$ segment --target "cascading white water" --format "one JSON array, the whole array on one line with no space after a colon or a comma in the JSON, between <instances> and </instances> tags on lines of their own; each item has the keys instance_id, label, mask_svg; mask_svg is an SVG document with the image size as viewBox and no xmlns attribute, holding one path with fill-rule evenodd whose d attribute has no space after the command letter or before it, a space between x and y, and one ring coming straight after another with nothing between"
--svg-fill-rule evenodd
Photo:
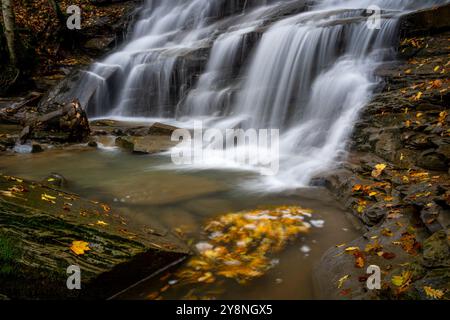
<instances>
[{"instance_id":1,"label":"cascading white water","mask_svg":"<svg viewBox=\"0 0 450 320\"><path fill-rule=\"evenodd\" d=\"M183 109L180 115L190 116L207 115L217 112L224 113L230 104L230 94L232 94L231 87L219 88L220 82L229 79L233 67L237 62L237 56L242 45L243 37L248 30L239 31L221 36L216 40L212 48L211 55L206 70L201 76L195 89L191 90L186 99L186 101L182 101Z\"/></svg>"},{"instance_id":2,"label":"cascading white water","mask_svg":"<svg viewBox=\"0 0 450 320\"><path fill-rule=\"evenodd\" d=\"M101 63L95 64L86 75L88 85L97 84L96 93L83 101L95 110L95 115L176 117L180 120L205 119L208 126L223 129L234 127L262 129L269 128L280 129L280 170L277 175L266 177L250 183L251 187L266 190L276 190L306 186L314 175L333 166L345 152L346 140L360 111L370 100L373 90L379 81L374 75L375 67L391 56L397 28L397 18L382 19L380 29L369 28L364 12L369 6L376 5L385 10L390 10L397 16L407 11L449 2L445 0L425 0L420 2L411 0L324 0L315 2L309 7L298 6L305 1L252 1L253 8L245 8L247 1L233 1L235 8L225 9L226 0L193 0L189 1L148 1L128 43ZM203 151L203 156L209 158L208 162L199 162L190 168L225 168L257 170L257 165L242 166L234 161L227 152L218 154L213 147ZM187 68L185 56L193 53L199 55L212 45L205 70L197 81L190 72L179 72ZM246 36L263 33L250 58L245 60L242 54ZM249 62L235 73L235 67L245 61ZM280 16L281 8L285 8L287 17ZM234 14L225 17L224 9Z\"/></svg>"}]
</instances>

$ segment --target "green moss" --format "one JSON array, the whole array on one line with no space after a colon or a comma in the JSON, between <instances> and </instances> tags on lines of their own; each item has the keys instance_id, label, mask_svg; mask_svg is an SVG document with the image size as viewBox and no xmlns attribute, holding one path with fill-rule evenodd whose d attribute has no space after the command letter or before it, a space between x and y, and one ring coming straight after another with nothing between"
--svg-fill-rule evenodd
<instances>
[{"instance_id":1,"label":"green moss","mask_svg":"<svg viewBox=\"0 0 450 320\"><path fill-rule=\"evenodd\" d=\"M0 261L3 262L13 262L20 258L20 254L21 250L15 245L12 239L6 236L0 236Z\"/></svg>"},{"instance_id":2,"label":"green moss","mask_svg":"<svg viewBox=\"0 0 450 320\"><path fill-rule=\"evenodd\" d=\"M7 236L1 234L0 239L0 276L6 276L10 275L14 273L16 268L18 259L20 259L22 253L21 249L17 246L17 242L13 242L13 240Z\"/></svg>"}]
</instances>

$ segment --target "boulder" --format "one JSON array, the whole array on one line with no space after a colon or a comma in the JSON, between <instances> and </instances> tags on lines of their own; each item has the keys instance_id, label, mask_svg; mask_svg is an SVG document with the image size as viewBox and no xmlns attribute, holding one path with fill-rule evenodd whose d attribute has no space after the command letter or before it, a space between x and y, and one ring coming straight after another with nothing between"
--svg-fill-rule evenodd
<instances>
[{"instance_id":1,"label":"boulder","mask_svg":"<svg viewBox=\"0 0 450 320\"><path fill-rule=\"evenodd\" d=\"M157 122L152 125L148 131L148 134L151 135L156 135L171 136L174 131L178 129L178 128L173 126Z\"/></svg>"},{"instance_id":2,"label":"boulder","mask_svg":"<svg viewBox=\"0 0 450 320\"><path fill-rule=\"evenodd\" d=\"M115 138L115 145L127 151L140 154L152 154L161 152L166 151L175 146L178 143L172 141L166 137L162 136L123 136Z\"/></svg>"},{"instance_id":3,"label":"boulder","mask_svg":"<svg viewBox=\"0 0 450 320\"><path fill-rule=\"evenodd\" d=\"M448 169L448 162L445 156L432 150L427 150L420 154L419 158L417 161L417 165L423 168L431 170L442 171L447 171Z\"/></svg>"},{"instance_id":4,"label":"boulder","mask_svg":"<svg viewBox=\"0 0 450 320\"><path fill-rule=\"evenodd\" d=\"M44 151L44 150L41 145L35 142L34 141L31 145L31 153L39 153Z\"/></svg>"}]
</instances>

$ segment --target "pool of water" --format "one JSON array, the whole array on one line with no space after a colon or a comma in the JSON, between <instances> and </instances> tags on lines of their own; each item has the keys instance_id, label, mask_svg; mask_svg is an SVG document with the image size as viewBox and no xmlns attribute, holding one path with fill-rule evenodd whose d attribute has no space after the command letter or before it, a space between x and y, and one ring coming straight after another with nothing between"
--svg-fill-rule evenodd
<instances>
[{"instance_id":1,"label":"pool of water","mask_svg":"<svg viewBox=\"0 0 450 320\"><path fill-rule=\"evenodd\" d=\"M105 150L77 146L69 149L54 149L36 154L21 154L13 153L0 156L0 172L35 180L44 179L49 173L54 172L62 175L69 181L66 188L88 198L110 203L126 215L136 221L171 230L182 229L193 245L204 238L203 227L208 220L226 213L272 206L293 205L311 209L315 220L324 220L323 226L311 228L310 232L299 237L282 252L273 257L279 263L263 276L244 285L237 284L234 280L222 283L215 294L209 293L199 297L231 299L307 299L320 298L320 292L315 292L312 280L313 269L325 251L334 245L350 241L358 236L358 232L347 219L344 211L326 190L318 188L308 188L280 193L253 193L241 187L248 179L254 177L254 173L212 170L208 171L190 171L164 170L160 168L170 161L170 157L155 155L136 155L111 149ZM154 292L159 290L170 278L170 274L161 279L153 279L131 289L119 297L127 299L147 299ZM166 299L186 298L186 292L175 288L170 288L165 295Z\"/></svg>"}]
</instances>

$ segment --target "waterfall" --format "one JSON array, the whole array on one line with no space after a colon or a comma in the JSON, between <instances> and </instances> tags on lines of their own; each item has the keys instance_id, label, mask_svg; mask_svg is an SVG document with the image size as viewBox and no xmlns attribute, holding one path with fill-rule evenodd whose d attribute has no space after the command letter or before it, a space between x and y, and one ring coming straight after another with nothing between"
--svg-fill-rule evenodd
<instances>
[{"instance_id":1,"label":"waterfall","mask_svg":"<svg viewBox=\"0 0 450 320\"><path fill-rule=\"evenodd\" d=\"M220 81L229 80L234 66L237 62L239 50L242 46L242 42L246 32L239 31L221 36L215 41L211 51L211 56L207 65L206 70L200 77L196 88L190 91L185 101L182 101L182 110L177 116L185 115L188 116L208 115L215 112L225 113L229 108L230 104L230 96L232 93L231 87L220 88Z\"/></svg>"},{"instance_id":2,"label":"waterfall","mask_svg":"<svg viewBox=\"0 0 450 320\"><path fill-rule=\"evenodd\" d=\"M91 115L110 117L155 117L174 118L187 124L194 119L203 119L208 126L224 130L230 128L280 129L280 169L279 174L248 182L251 187L266 190L276 190L305 186L317 174L332 167L345 156L346 142L360 111L370 100L374 90L380 81L375 75L376 67L388 59L393 59L398 17L406 12L449 2L445 0L376 0L261 1L219 0L163 1L146 1L127 43L100 63L94 64L76 89ZM239 168L239 164L229 165L232 160L225 155L218 156L214 150L205 150L211 159L208 164L196 164L193 168ZM379 28L369 28L366 9L373 4L390 13L389 18L382 17ZM246 170L257 170L256 166L240 166Z\"/></svg>"}]
</instances>

